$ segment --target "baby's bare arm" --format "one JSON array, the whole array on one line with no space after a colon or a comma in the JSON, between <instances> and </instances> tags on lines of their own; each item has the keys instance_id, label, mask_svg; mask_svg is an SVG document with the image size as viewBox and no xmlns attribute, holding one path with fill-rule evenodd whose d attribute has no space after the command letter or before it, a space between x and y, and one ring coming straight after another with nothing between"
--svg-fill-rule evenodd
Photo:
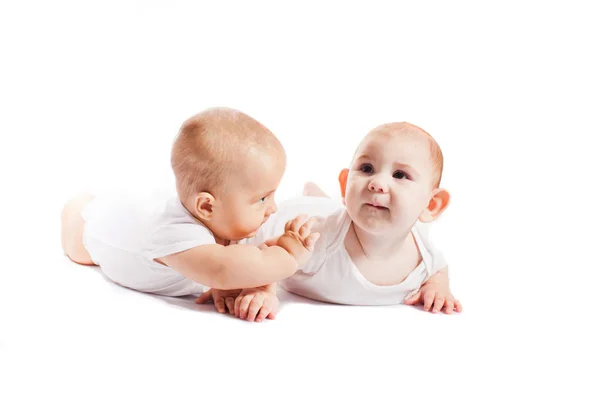
<instances>
[{"instance_id":1,"label":"baby's bare arm","mask_svg":"<svg viewBox=\"0 0 600 400\"><path fill-rule=\"evenodd\" d=\"M226 246L215 244L203 245L178 253L163 257L157 260L176 270L188 278L210 287L224 290L256 287L266 285L286 278L294 274L299 266L309 258L319 234L311 232L314 220L307 220L307 216L303 215L289 221L286 225L284 234L277 239L276 245L269 247L264 246L258 247L242 244Z\"/></svg>"},{"instance_id":2,"label":"baby's bare arm","mask_svg":"<svg viewBox=\"0 0 600 400\"><path fill-rule=\"evenodd\" d=\"M224 246L216 244L209 244L196 247L185 251L160 258L161 262L176 270L186 277L209 287L223 290L263 286L288 277L295 273L298 265L293 256L281 247L274 246L263 249L249 245L238 245Z\"/></svg>"}]
</instances>

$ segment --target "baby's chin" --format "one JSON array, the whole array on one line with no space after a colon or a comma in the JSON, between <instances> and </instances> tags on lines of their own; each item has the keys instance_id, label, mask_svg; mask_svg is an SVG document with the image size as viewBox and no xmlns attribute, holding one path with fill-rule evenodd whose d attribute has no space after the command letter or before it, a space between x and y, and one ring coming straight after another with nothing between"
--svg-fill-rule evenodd
<instances>
[{"instance_id":1,"label":"baby's chin","mask_svg":"<svg viewBox=\"0 0 600 400\"><path fill-rule=\"evenodd\" d=\"M257 234L260 228L260 225L257 229L251 232L246 234L241 238L239 240L245 239L249 239L254 238Z\"/></svg>"},{"instance_id":2,"label":"baby's chin","mask_svg":"<svg viewBox=\"0 0 600 400\"><path fill-rule=\"evenodd\" d=\"M234 235L230 235L229 239L226 239L232 242L239 242L247 239L251 239L255 237L256 236L258 231L254 231L247 234L243 233L238 233Z\"/></svg>"},{"instance_id":3,"label":"baby's chin","mask_svg":"<svg viewBox=\"0 0 600 400\"><path fill-rule=\"evenodd\" d=\"M260 229L264 224L267 220L266 218L255 230L247 234L243 239L250 239L255 237Z\"/></svg>"},{"instance_id":4,"label":"baby's chin","mask_svg":"<svg viewBox=\"0 0 600 400\"><path fill-rule=\"evenodd\" d=\"M392 227L390 221L386 219L380 217L374 216L357 216L356 218L352 218L354 224L362 230L371 234L383 234L389 231Z\"/></svg>"}]
</instances>

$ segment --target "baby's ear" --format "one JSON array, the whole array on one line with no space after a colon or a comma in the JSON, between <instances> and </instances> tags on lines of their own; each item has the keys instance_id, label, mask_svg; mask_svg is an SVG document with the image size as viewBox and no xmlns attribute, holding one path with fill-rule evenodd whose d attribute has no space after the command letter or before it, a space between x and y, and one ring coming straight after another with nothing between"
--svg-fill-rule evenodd
<instances>
[{"instance_id":1,"label":"baby's ear","mask_svg":"<svg viewBox=\"0 0 600 400\"><path fill-rule=\"evenodd\" d=\"M345 198L346 188L349 171L349 169L345 168L340 173L338 177L338 181L339 181L342 199L342 200L345 205Z\"/></svg>"},{"instance_id":2,"label":"baby's ear","mask_svg":"<svg viewBox=\"0 0 600 400\"><path fill-rule=\"evenodd\" d=\"M215 198L210 193L204 192L200 192L196 197L195 206L195 210L198 216L199 217L204 220L209 220L212 218L214 205L215 205Z\"/></svg>"},{"instance_id":3,"label":"baby's ear","mask_svg":"<svg viewBox=\"0 0 600 400\"><path fill-rule=\"evenodd\" d=\"M430 222L436 219L446 209L449 204L450 198L450 193L445 189L439 188L435 189L429 201L427 208L423 211L419 217L419 221L426 223Z\"/></svg>"}]
</instances>

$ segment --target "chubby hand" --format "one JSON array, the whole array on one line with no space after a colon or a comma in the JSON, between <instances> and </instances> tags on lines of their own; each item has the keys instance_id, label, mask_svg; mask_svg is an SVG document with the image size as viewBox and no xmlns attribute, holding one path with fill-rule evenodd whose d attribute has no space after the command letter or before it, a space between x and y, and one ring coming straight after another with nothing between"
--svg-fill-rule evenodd
<instances>
[{"instance_id":1,"label":"chubby hand","mask_svg":"<svg viewBox=\"0 0 600 400\"><path fill-rule=\"evenodd\" d=\"M276 283L270 285L247 289L242 290L235 300L234 305L234 315L241 319L251 321L262 322L265 318L274 319L279 311L279 300L276 295Z\"/></svg>"},{"instance_id":2,"label":"chubby hand","mask_svg":"<svg viewBox=\"0 0 600 400\"><path fill-rule=\"evenodd\" d=\"M276 284L272 284L255 288L245 289L223 290L213 288L202 294L194 301L198 304L206 303L212 300L218 312L223 313L228 312L232 315L250 321L260 322L266 318L273 320L279 311L279 301L275 292L276 288Z\"/></svg>"},{"instance_id":3,"label":"chubby hand","mask_svg":"<svg viewBox=\"0 0 600 400\"><path fill-rule=\"evenodd\" d=\"M203 293L196 299L195 304L201 304L206 303L212 300L218 312L225 313L227 309L231 315L234 315L234 307L235 299L242 291L242 289L225 290L215 289L213 288Z\"/></svg>"},{"instance_id":4,"label":"chubby hand","mask_svg":"<svg viewBox=\"0 0 600 400\"><path fill-rule=\"evenodd\" d=\"M424 283L418 291L413 295L405 299L405 304L409 305L424 304L424 311L430 311L436 313L444 309L446 314L450 314L454 311L458 312L462 312L462 306L458 299L454 298L451 292L448 284L441 283L430 280Z\"/></svg>"},{"instance_id":5,"label":"chubby hand","mask_svg":"<svg viewBox=\"0 0 600 400\"><path fill-rule=\"evenodd\" d=\"M299 215L294 219L287 222L284 230L284 234L277 238L276 245L281 247L296 259L298 265L304 264L310 257L314 248L314 246L320 235L319 233L312 233L312 228L315 221L314 217L309 219L307 215ZM272 245L269 240L266 245Z\"/></svg>"}]
</instances>

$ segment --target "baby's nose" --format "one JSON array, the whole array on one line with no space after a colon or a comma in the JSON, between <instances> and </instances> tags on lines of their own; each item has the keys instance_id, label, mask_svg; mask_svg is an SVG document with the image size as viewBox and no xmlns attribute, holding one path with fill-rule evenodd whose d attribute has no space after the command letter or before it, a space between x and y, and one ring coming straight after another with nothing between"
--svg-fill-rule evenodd
<instances>
[{"instance_id":1,"label":"baby's nose","mask_svg":"<svg viewBox=\"0 0 600 400\"><path fill-rule=\"evenodd\" d=\"M270 215L276 213L278 209L277 205L274 201L270 206L267 211L267 215Z\"/></svg>"},{"instance_id":2,"label":"baby's nose","mask_svg":"<svg viewBox=\"0 0 600 400\"><path fill-rule=\"evenodd\" d=\"M368 187L370 191L380 193L385 193L389 190L388 189L387 185L379 179L375 179L371 180Z\"/></svg>"}]
</instances>

